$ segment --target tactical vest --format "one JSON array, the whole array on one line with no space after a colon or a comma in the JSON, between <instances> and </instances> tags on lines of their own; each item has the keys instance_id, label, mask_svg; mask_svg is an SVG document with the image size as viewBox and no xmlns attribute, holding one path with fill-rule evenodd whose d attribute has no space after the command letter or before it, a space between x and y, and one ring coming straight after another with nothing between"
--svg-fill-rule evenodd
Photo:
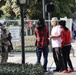
<instances>
[{"instance_id":1,"label":"tactical vest","mask_svg":"<svg viewBox=\"0 0 76 75\"><path fill-rule=\"evenodd\" d=\"M2 29L2 43L4 43L4 45L9 46L10 44L7 38L8 36L7 32L5 33Z\"/></svg>"}]
</instances>

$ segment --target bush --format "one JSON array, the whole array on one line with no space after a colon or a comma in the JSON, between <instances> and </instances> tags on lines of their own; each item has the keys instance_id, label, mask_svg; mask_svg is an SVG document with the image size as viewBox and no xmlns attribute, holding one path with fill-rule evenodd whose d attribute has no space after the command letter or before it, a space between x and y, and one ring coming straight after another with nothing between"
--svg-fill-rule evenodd
<instances>
[{"instance_id":1,"label":"bush","mask_svg":"<svg viewBox=\"0 0 76 75\"><path fill-rule=\"evenodd\" d=\"M27 64L27 63L23 65L24 64L19 64L10 63L6 64L0 64L0 75L44 75L43 69L41 65L39 65Z\"/></svg>"}]
</instances>

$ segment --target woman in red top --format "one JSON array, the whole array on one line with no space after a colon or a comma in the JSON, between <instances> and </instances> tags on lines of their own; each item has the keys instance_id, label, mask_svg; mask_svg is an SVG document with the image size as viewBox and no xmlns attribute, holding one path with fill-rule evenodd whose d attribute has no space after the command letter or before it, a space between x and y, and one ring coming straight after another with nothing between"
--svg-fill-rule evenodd
<instances>
[{"instance_id":1,"label":"woman in red top","mask_svg":"<svg viewBox=\"0 0 76 75\"><path fill-rule=\"evenodd\" d=\"M62 20L60 21L59 22L59 23L62 29L61 35L62 41L62 50L64 61L65 66L65 70L61 71L65 73L69 72L73 72L74 70L70 59L70 55L71 45L71 35L70 31L66 26L66 21ZM67 64L67 62L70 68L68 71Z\"/></svg>"}]
</instances>

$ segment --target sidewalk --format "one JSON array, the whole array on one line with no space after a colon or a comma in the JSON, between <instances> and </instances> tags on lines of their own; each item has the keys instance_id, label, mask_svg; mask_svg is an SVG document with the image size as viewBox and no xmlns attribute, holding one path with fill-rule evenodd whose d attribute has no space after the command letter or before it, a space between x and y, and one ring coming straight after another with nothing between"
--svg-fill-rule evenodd
<instances>
[{"instance_id":1,"label":"sidewalk","mask_svg":"<svg viewBox=\"0 0 76 75\"><path fill-rule=\"evenodd\" d=\"M44 75L63 75L65 74L64 73L55 72L54 74L52 70L55 69L55 65L52 55L52 53L49 53L48 62L48 66L47 64L48 70L51 72L47 74ZM15 63L21 63L21 53L13 53L15 54L11 54L14 56L10 56L9 55L8 62ZM35 64L36 60L36 56L35 53L25 53L25 58L26 56L25 61L27 63ZM71 53L71 60L75 70L76 71L76 57L73 57ZM76 72L73 72L73 73L66 74L64 75L76 75ZM41 64L43 64L43 56L41 59Z\"/></svg>"},{"instance_id":2,"label":"sidewalk","mask_svg":"<svg viewBox=\"0 0 76 75\"><path fill-rule=\"evenodd\" d=\"M48 66L47 64L48 69L50 72L44 75L64 75L64 73L61 73L57 72L53 73L52 70L55 69L55 65L52 55L51 51L49 54L48 61ZM14 53L10 55L12 55L11 57L9 54L8 62L15 63L21 63L21 58L22 60L21 56L22 58L21 53ZM30 63L35 64L36 62L36 54L34 53L25 53L25 61L26 63ZM73 50L72 51L71 55L70 56L72 57L70 57L74 68L76 72L76 48L76 43L72 43ZM76 75L76 73L75 71L74 73L73 71L73 73L65 73L65 75ZM43 64L43 56L41 59L41 64Z\"/></svg>"}]
</instances>

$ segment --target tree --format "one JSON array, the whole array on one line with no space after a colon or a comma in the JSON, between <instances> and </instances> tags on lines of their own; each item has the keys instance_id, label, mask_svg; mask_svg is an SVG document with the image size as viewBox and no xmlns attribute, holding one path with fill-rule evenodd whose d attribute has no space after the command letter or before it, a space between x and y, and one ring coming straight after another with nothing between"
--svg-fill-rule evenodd
<instances>
[{"instance_id":1,"label":"tree","mask_svg":"<svg viewBox=\"0 0 76 75\"><path fill-rule=\"evenodd\" d=\"M4 0L0 0L0 6L1 8L4 4L5 6L6 1Z\"/></svg>"},{"instance_id":2,"label":"tree","mask_svg":"<svg viewBox=\"0 0 76 75\"><path fill-rule=\"evenodd\" d=\"M2 10L0 10L0 16L1 18L3 14L4 14Z\"/></svg>"},{"instance_id":3,"label":"tree","mask_svg":"<svg viewBox=\"0 0 76 75\"><path fill-rule=\"evenodd\" d=\"M14 0L10 1L12 0L4 0L5 2L5 4L1 6L1 10L2 9L4 14L3 17L8 18L14 18L11 16L15 16L15 14L12 9L12 1Z\"/></svg>"},{"instance_id":4,"label":"tree","mask_svg":"<svg viewBox=\"0 0 76 75\"><path fill-rule=\"evenodd\" d=\"M53 0L55 6L55 10L53 14L53 16L56 16L60 18L61 17L65 17L65 16L69 17L73 17L72 16L71 4L73 4L74 0Z\"/></svg>"},{"instance_id":5,"label":"tree","mask_svg":"<svg viewBox=\"0 0 76 75\"><path fill-rule=\"evenodd\" d=\"M31 0L31 4L29 5L30 13L29 14L32 19L38 19L38 18L42 13L42 0L40 1L36 0L38 1L34 0ZM32 7L32 8L31 9L31 7Z\"/></svg>"},{"instance_id":6,"label":"tree","mask_svg":"<svg viewBox=\"0 0 76 75\"><path fill-rule=\"evenodd\" d=\"M61 17L66 17L64 16L71 17L72 17L72 12L73 12L72 8L74 4L74 0L45 0L45 4L52 2L53 2L55 6L55 10L52 14L52 16L56 16L60 18ZM20 17L20 8L17 6L16 1L18 0L0 0L0 7L4 14L4 17L8 17L10 19L19 19ZM38 19L39 16L42 15L42 0L30 0L30 4L29 5L25 5L24 10L24 17L25 19L27 15L28 15L30 19ZM75 9L74 10L75 12Z\"/></svg>"}]
</instances>

